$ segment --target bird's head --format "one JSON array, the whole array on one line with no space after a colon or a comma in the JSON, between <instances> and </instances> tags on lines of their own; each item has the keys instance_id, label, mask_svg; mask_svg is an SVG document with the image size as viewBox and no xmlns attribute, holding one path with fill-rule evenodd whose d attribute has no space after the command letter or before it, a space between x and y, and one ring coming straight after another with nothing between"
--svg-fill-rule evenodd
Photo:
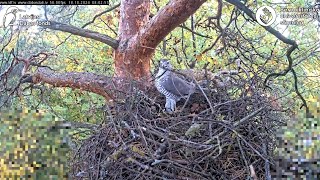
<instances>
[{"instance_id":1,"label":"bird's head","mask_svg":"<svg viewBox=\"0 0 320 180\"><path fill-rule=\"evenodd\" d=\"M160 63L159 67L163 69L170 70L172 70L173 69L171 64L170 64L169 60L165 59L161 59L160 62Z\"/></svg>"},{"instance_id":2,"label":"bird's head","mask_svg":"<svg viewBox=\"0 0 320 180\"><path fill-rule=\"evenodd\" d=\"M11 13L16 14L19 10L15 8L11 10Z\"/></svg>"}]
</instances>

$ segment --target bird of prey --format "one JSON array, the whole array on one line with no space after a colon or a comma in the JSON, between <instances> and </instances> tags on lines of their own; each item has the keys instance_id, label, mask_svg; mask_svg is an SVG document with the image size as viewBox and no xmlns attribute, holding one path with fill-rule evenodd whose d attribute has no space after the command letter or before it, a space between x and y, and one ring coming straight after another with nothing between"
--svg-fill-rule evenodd
<instances>
[{"instance_id":1,"label":"bird of prey","mask_svg":"<svg viewBox=\"0 0 320 180\"><path fill-rule=\"evenodd\" d=\"M17 12L21 11L23 10L21 10L16 7L12 7L7 9L5 14L3 18L3 27L6 28L9 26L11 26L15 23L16 19L16 16Z\"/></svg>"},{"instance_id":2,"label":"bird of prey","mask_svg":"<svg viewBox=\"0 0 320 180\"><path fill-rule=\"evenodd\" d=\"M165 107L167 112L172 112L175 110L176 106L176 102L180 100L182 98L184 98L194 93L196 88L195 84L194 84L183 79L173 72L172 73L173 68L169 61L165 59L161 59L160 62L159 70L156 76L155 83L155 85L157 89L161 94L165 95L166 99Z\"/></svg>"}]
</instances>

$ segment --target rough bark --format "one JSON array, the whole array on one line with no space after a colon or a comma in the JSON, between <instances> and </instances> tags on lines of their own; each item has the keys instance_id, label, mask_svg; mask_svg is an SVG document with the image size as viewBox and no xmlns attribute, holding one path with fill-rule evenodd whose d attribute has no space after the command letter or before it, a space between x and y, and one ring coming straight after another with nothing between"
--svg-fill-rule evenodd
<instances>
[{"instance_id":1,"label":"rough bark","mask_svg":"<svg viewBox=\"0 0 320 180\"><path fill-rule=\"evenodd\" d=\"M47 67L39 67L37 71L32 75L28 76L23 79L21 83L44 83L49 84L55 87L67 87L75 89L79 89L85 91L93 92L102 96L106 99L116 99L123 98L126 92L120 89L125 89L127 90L134 87L139 87L143 90L148 87L144 86L143 82L132 81L128 79L119 78L115 77L109 77L92 73L86 72L70 72L62 73L56 72Z\"/></svg>"},{"instance_id":2,"label":"rough bark","mask_svg":"<svg viewBox=\"0 0 320 180\"><path fill-rule=\"evenodd\" d=\"M187 18L195 12L206 0L191 0L193 1L187 0L173 0L167 5L158 12L146 26L146 27L142 29L140 33L139 40L143 46L154 48L159 44L164 37L170 33L173 29L177 27L182 23L187 20Z\"/></svg>"},{"instance_id":3,"label":"rough bark","mask_svg":"<svg viewBox=\"0 0 320 180\"><path fill-rule=\"evenodd\" d=\"M113 82L114 78L112 78L100 75L97 75L93 73L84 72L78 73L80 72L72 72L60 73L53 71L48 68L44 67L40 67L42 68L38 68L37 72L31 77L31 81L34 83L40 83L40 82L49 84L55 87L68 87L76 89L78 89L95 93L100 95L108 99L113 96L111 92L110 94L108 90L115 89L114 87L115 83Z\"/></svg>"},{"instance_id":4,"label":"rough bark","mask_svg":"<svg viewBox=\"0 0 320 180\"><path fill-rule=\"evenodd\" d=\"M206 0L198 0L194 1L186 0L180 0L170 1L170 3L163 8L149 21L150 10L150 2L147 0L137 0L133 2L126 0L121 1L121 16L119 28L119 46L115 52L115 70L118 77L129 77L134 79L149 78L150 76L150 61L157 46L165 36L171 32L176 27L183 22L199 8Z\"/></svg>"},{"instance_id":5,"label":"rough bark","mask_svg":"<svg viewBox=\"0 0 320 180\"><path fill-rule=\"evenodd\" d=\"M149 21L150 9L150 0L122 0L120 7L120 16L118 38L119 39L115 40L108 36L100 33L73 26L52 21L49 26L42 26L46 28L68 32L72 34L96 40L104 43L114 48L115 77L110 78L90 73L57 73L47 69L39 69L30 79L35 83L42 82L61 87L68 87L81 89L99 94L107 98L111 95L107 92L108 87L113 84L120 85L129 80L139 80L144 79L144 83L148 85L150 81L150 61L154 53L157 46L165 36L187 19L191 15L206 1L204 0L172 0L169 4L165 6Z\"/></svg>"},{"instance_id":6,"label":"rough bark","mask_svg":"<svg viewBox=\"0 0 320 180\"><path fill-rule=\"evenodd\" d=\"M154 51L154 48L150 48L142 47L137 38L137 35L143 26L149 21L150 9L150 0L122 0L120 8L119 33L118 40L120 41L119 46L115 51L114 56L116 77L125 77L131 79L137 79L146 78L150 77L150 60L152 55Z\"/></svg>"}]
</instances>

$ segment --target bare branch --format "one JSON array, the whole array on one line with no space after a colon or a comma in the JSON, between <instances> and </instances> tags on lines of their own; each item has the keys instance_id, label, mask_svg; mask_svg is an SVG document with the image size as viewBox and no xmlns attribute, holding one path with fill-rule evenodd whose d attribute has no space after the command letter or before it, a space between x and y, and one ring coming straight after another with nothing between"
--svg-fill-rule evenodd
<instances>
[{"instance_id":1,"label":"bare branch","mask_svg":"<svg viewBox=\"0 0 320 180\"><path fill-rule=\"evenodd\" d=\"M297 45L294 45L292 46L288 49L286 54L288 61L288 66L283 72L277 73L272 73L267 76L264 82L264 85L267 86L267 82L271 77L275 77L284 76L292 69L293 61L291 57L292 52L297 48Z\"/></svg>"},{"instance_id":2,"label":"bare branch","mask_svg":"<svg viewBox=\"0 0 320 180\"><path fill-rule=\"evenodd\" d=\"M297 82L297 77L295 72L293 68L292 69L293 64L293 60L291 56L292 52L296 49L298 48L298 47L297 43L293 40L289 39L284 36L278 31L269 26L263 26L266 30L275 36L280 40L285 43L291 45L291 46L287 51L286 56L288 61L288 65L286 69L282 72L276 73L272 73L267 76L264 82L264 84L267 88L267 82L271 77L275 77L284 76L290 71L291 71L294 77L294 81L295 91L298 95L302 101L303 103L302 108L303 106L307 109L306 110L307 117L312 117L312 116L305 100L301 94L298 89ZM256 21L256 19L253 12L246 6L244 4L237 0L225 0L228 2L234 5L244 12L246 14L253 20Z\"/></svg>"},{"instance_id":3,"label":"bare branch","mask_svg":"<svg viewBox=\"0 0 320 180\"><path fill-rule=\"evenodd\" d=\"M222 0L218 0L218 11L216 16L210 17L208 19L209 22L208 23L210 24L212 20L212 19L216 19L217 21L217 27L221 33L223 30L222 26L221 28L221 22L220 24L222 13L222 9L223 3L222 5Z\"/></svg>"},{"instance_id":4,"label":"bare branch","mask_svg":"<svg viewBox=\"0 0 320 180\"><path fill-rule=\"evenodd\" d=\"M250 17L252 20L256 21L255 14L245 5L238 0L225 0L228 2L234 5ZM266 26L263 26L266 30L275 36L283 42L291 45L296 46L296 42L292 40L287 38L284 36L278 31L269 26L265 27Z\"/></svg>"},{"instance_id":5,"label":"bare branch","mask_svg":"<svg viewBox=\"0 0 320 180\"><path fill-rule=\"evenodd\" d=\"M93 19L82 26L82 28L84 28L90 24L94 23L95 20L102 15L115 9L121 5L119 4L121 3L117 4L114 6L106 10L101 12L96 15L95 15Z\"/></svg>"},{"instance_id":6,"label":"bare branch","mask_svg":"<svg viewBox=\"0 0 320 180\"><path fill-rule=\"evenodd\" d=\"M300 107L302 108L304 106L306 109L306 116L309 118L314 118L311 112L310 111L306 101L302 95L299 91L298 86L298 81L296 73L293 68L292 70L291 68L291 71L294 77L294 85L295 91L300 98L303 103L304 104Z\"/></svg>"},{"instance_id":7,"label":"bare branch","mask_svg":"<svg viewBox=\"0 0 320 180\"><path fill-rule=\"evenodd\" d=\"M103 34L93 31L84 29L70 25L57 22L53 21L49 21L50 24L48 25L42 25L42 27L48 28L50 29L62 31L64 32L68 32L74 35L76 35L92 39L102 42L110 46L115 49L118 47L118 41L114 39L107 35Z\"/></svg>"},{"instance_id":8,"label":"bare branch","mask_svg":"<svg viewBox=\"0 0 320 180\"><path fill-rule=\"evenodd\" d=\"M202 37L212 39L212 37L205 35L204 35L193 30L188 27L187 27L184 25L179 25L179 27L183 28L189 31L189 32L194 33L194 34L199 36Z\"/></svg>"}]
</instances>

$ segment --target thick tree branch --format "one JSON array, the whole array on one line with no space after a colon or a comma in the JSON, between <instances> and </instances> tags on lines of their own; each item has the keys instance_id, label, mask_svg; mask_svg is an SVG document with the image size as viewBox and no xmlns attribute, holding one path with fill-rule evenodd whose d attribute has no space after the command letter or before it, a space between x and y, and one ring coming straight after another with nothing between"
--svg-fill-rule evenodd
<instances>
[{"instance_id":1,"label":"thick tree branch","mask_svg":"<svg viewBox=\"0 0 320 180\"><path fill-rule=\"evenodd\" d=\"M145 27L146 28L141 29L140 34L140 44L147 47L155 48L165 37L168 34L175 28L185 21L191 15L206 1L204 0L192 0L194 1L186 0L173 0L158 12Z\"/></svg>"},{"instance_id":2,"label":"thick tree branch","mask_svg":"<svg viewBox=\"0 0 320 180\"><path fill-rule=\"evenodd\" d=\"M76 72L58 73L49 69L49 68L40 67L35 74L31 75L31 76L26 78L23 82L27 84L27 82L36 84L41 82L46 83L52 85L56 87L68 87L78 89L95 93L100 95L108 99L113 97L114 92L110 92L110 90L115 90L115 87L117 80L116 78L108 77L92 73L84 72Z\"/></svg>"},{"instance_id":3,"label":"thick tree branch","mask_svg":"<svg viewBox=\"0 0 320 180\"><path fill-rule=\"evenodd\" d=\"M85 29L84 29L70 25L57 22L53 21L49 21L50 23L50 25L42 25L42 27L48 28L50 29L57 30L65 32L68 32L72 34L88 38L96 40L104 43L110 46L115 49L118 47L118 41L114 39L107 35L102 34L97 32Z\"/></svg>"}]
</instances>

